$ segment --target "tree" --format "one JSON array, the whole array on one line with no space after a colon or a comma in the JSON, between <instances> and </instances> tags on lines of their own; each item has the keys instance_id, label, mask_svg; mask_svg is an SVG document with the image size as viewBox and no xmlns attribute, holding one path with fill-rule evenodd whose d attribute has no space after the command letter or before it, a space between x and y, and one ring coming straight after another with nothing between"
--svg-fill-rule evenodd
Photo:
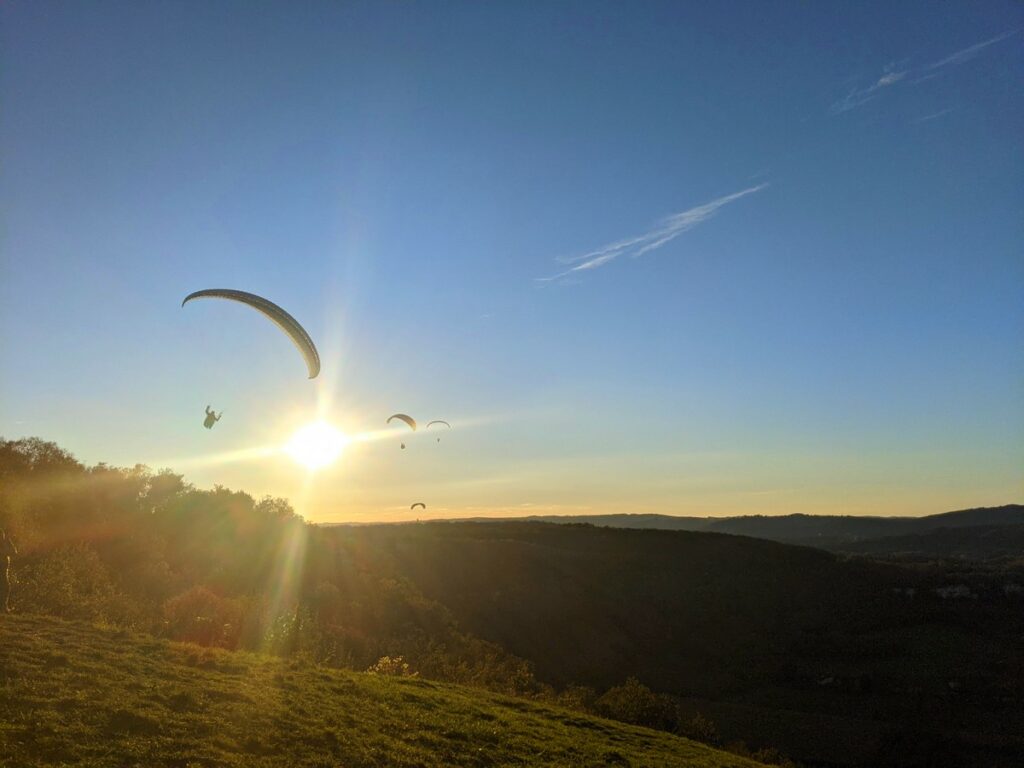
<instances>
[{"instance_id":1,"label":"tree","mask_svg":"<svg viewBox=\"0 0 1024 768\"><path fill-rule=\"evenodd\" d=\"M611 688L596 701L596 708L599 713L607 717L629 723L665 730L672 730L676 724L675 704L667 697L656 695L635 677L629 677L623 685Z\"/></svg>"}]
</instances>

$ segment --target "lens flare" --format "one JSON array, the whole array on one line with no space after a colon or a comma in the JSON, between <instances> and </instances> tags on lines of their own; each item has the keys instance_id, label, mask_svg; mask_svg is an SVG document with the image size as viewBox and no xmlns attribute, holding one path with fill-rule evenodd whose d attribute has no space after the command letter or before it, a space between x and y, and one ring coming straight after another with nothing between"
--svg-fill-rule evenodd
<instances>
[{"instance_id":1,"label":"lens flare","mask_svg":"<svg viewBox=\"0 0 1024 768\"><path fill-rule=\"evenodd\" d=\"M310 470L320 469L332 463L338 459L349 440L342 432L324 421L317 421L301 428L291 437L284 450L299 464Z\"/></svg>"}]
</instances>

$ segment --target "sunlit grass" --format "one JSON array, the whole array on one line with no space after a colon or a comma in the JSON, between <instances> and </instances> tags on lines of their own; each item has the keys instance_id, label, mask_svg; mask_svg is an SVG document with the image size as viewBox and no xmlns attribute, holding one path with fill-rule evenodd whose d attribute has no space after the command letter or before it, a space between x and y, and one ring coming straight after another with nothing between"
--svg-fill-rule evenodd
<instances>
[{"instance_id":1,"label":"sunlit grass","mask_svg":"<svg viewBox=\"0 0 1024 768\"><path fill-rule=\"evenodd\" d=\"M349 672L251 654L214 650L39 616L11 615L0 621L0 668L5 686L0 697L0 753L4 766L74 765L86 768L114 765L279 766L318 768L331 765L401 768L549 765L569 766L622 765L641 767L754 768L759 764L672 735L597 718L545 704L432 681Z\"/></svg>"}]
</instances>

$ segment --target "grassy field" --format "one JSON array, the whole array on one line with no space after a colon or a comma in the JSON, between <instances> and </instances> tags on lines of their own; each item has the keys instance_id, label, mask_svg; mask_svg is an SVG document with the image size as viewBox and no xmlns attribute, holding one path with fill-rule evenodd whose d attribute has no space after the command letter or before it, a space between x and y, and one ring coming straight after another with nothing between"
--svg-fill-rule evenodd
<instances>
[{"instance_id":1,"label":"grassy field","mask_svg":"<svg viewBox=\"0 0 1024 768\"><path fill-rule=\"evenodd\" d=\"M543 704L425 680L361 674L249 654L219 651L40 616L0 615L0 763L7 768L48 765L202 768L217 766L499 766L511 765L618 766L753 766L757 764L675 736L587 716Z\"/></svg>"}]
</instances>

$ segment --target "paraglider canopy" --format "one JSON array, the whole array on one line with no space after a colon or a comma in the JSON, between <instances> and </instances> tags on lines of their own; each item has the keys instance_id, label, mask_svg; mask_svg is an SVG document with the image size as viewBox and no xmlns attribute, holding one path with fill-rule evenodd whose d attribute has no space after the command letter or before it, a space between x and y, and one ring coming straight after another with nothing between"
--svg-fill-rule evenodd
<instances>
[{"instance_id":1,"label":"paraglider canopy","mask_svg":"<svg viewBox=\"0 0 1024 768\"><path fill-rule=\"evenodd\" d=\"M416 421L412 417L402 413L396 413L389 417L386 422L388 425L393 420L397 419L405 423L414 431L416 431L417 427Z\"/></svg>"},{"instance_id":2,"label":"paraglider canopy","mask_svg":"<svg viewBox=\"0 0 1024 768\"><path fill-rule=\"evenodd\" d=\"M447 421L441 420L434 420L429 422L426 426L427 429L434 425L445 425L450 431L451 425ZM437 439L438 444L440 441L440 436Z\"/></svg>"},{"instance_id":3,"label":"paraglider canopy","mask_svg":"<svg viewBox=\"0 0 1024 768\"><path fill-rule=\"evenodd\" d=\"M303 327L284 309L270 301L254 294L232 289L206 289L191 293L182 301L182 306L194 299L205 298L220 298L245 304L257 310L277 325L281 330L285 332L302 355L306 364L310 379L315 378L320 370L320 359L312 340Z\"/></svg>"},{"instance_id":4,"label":"paraglider canopy","mask_svg":"<svg viewBox=\"0 0 1024 768\"><path fill-rule=\"evenodd\" d=\"M426 505L425 504L421 502L416 502L418 503L414 503L410 506L410 510L417 508L415 507L420 507L424 509L426 509Z\"/></svg>"}]
</instances>

